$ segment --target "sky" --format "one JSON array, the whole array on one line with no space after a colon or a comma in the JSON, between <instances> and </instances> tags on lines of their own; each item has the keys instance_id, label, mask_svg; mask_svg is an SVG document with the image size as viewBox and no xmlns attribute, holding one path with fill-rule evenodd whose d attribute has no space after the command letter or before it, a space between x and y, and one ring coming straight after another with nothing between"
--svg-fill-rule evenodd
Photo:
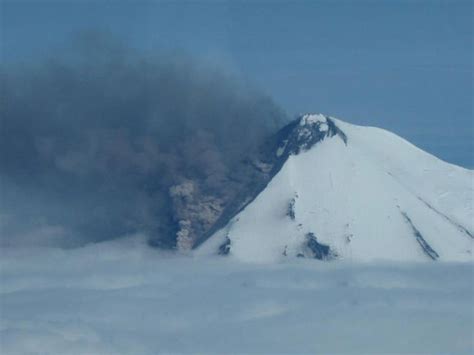
<instances>
[{"instance_id":1,"label":"sky","mask_svg":"<svg viewBox=\"0 0 474 355\"><path fill-rule=\"evenodd\" d=\"M378 126L397 133L421 148L449 162L474 169L473 69L472 64L473 28L472 1L245 1L111 1L107 0L21 1L2 0L1 5L0 37L2 61L6 63L31 63L67 46L73 35L84 30L96 30L110 33L122 39L129 46L144 51L182 51L235 73L270 95L292 116L306 112L321 112L353 123Z\"/></svg>"}]
</instances>

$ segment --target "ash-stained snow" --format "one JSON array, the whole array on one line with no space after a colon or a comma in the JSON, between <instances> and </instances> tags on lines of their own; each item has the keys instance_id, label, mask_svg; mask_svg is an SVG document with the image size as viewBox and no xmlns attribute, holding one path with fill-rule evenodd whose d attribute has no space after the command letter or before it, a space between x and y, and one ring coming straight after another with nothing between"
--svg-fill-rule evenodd
<instances>
[{"instance_id":1,"label":"ash-stained snow","mask_svg":"<svg viewBox=\"0 0 474 355\"><path fill-rule=\"evenodd\" d=\"M396 354L404 353L417 354L473 354L473 347L472 264L429 263L361 264L300 259L285 259L283 263L261 264L241 263L230 258L218 257L195 258L172 255L146 246L145 239L135 238L102 243L69 250L46 248L27 249L2 248L0 262L0 354L23 354L251 354L255 353L316 354Z\"/></svg>"},{"instance_id":2,"label":"ash-stained snow","mask_svg":"<svg viewBox=\"0 0 474 355\"><path fill-rule=\"evenodd\" d=\"M282 156L286 148L288 142L286 139L283 143L283 145L278 147L276 152L276 156L278 157Z\"/></svg>"},{"instance_id":3,"label":"ash-stained snow","mask_svg":"<svg viewBox=\"0 0 474 355\"><path fill-rule=\"evenodd\" d=\"M308 233L314 234L318 242L328 246L339 259L359 261L386 260L406 261L433 260L420 243L419 236L423 236L424 244L436 251L436 261L472 261L474 222L473 198L474 172L446 163L419 149L396 135L381 129L370 127L360 127L320 115L304 115L296 129L299 135L311 134L313 127L331 126L334 134L326 134L307 149L294 148L283 166L266 187L227 227L218 232L197 250L197 254L215 253L225 237L230 240L229 256L241 260L255 262L277 261L284 258L300 256L305 248ZM287 217L288 203L295 195L292 218ZM299 139L302 146L306 144L304 139ZM403 215L410 216L409 223Z\"/></svg>"}]
</instances>

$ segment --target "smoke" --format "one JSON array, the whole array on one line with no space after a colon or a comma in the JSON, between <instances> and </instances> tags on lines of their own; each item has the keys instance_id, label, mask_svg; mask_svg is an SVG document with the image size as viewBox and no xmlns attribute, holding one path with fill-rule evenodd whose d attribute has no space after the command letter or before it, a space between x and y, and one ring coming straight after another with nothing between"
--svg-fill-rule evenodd
<instances>
[{"instance_id":1,"label":"smoke","mask_svg":"<svg viewBox=\"0 0 474 355\"><path fill-rule=\"evenodd\" d=\"M239 189L238 173L243 157L255 150L261 140L285 120L284 113L268 97L227 73L183 55L146 55L129 49L103 34L89 33L76 39L71 49L52 58L16 67L4 65L1 71L0 173L1 181L0 221L2 245L29 244L46 244L73 246L138 232L149 234L155 244L171 247L179 243L190 246L195 236L208 228ZM182 230L189 223L193 229ZM175 239L184 236L181 241Z\"/></svg>"}]
</instances>

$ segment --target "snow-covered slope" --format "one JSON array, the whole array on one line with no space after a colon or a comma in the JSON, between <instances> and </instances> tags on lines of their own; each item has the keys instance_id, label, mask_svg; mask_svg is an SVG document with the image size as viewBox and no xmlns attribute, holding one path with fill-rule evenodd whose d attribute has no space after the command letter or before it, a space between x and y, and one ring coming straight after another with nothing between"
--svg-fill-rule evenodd
<instances>
[{"instance_id":1,"label":"snow-covered slope","mask_svg":"<svg viewBox=\"0 0 474 355\"><path fill-rule=\"evenodd\" d=\"M398 136L378 128L356 126L321 115L305 115L293 127L274 154L285 158L285 162L262 192L226 225L196 250L197 254L220 252L245 261L273 261L288 257L302 256L323 259L340 259L366 261L381 259L406 261L411 260L441 260L460 261L471 260L474 237L473 186L474 172L444 162L414 146Z\"/></svg>"}]
</instances>

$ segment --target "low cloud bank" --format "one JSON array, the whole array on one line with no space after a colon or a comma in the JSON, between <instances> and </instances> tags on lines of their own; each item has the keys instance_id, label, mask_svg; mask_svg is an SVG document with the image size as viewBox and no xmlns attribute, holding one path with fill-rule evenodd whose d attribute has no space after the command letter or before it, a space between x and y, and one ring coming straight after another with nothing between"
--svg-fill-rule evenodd
<instances>
[{"instance_id":1,"label":"low cloud bank","mask_svg":"<svg viewBox=\"0 0 474 355\"><path fill-rule=\"evenodd\" d=\"M2 248L0 261L1 289L1 352L11 354L37 352L78 354L85 353L137 354L144 353L254 353L472 353L474 346L472 336L474 313L472 306L472 264L366 264L324 263L312 260L293 260L287 263L268 265L240 264L225 258L197 258L181 257L147 247L145 237L135 236L121 240L105 242L69 250L49 248Z\"/></svg>"}]
</instances>

